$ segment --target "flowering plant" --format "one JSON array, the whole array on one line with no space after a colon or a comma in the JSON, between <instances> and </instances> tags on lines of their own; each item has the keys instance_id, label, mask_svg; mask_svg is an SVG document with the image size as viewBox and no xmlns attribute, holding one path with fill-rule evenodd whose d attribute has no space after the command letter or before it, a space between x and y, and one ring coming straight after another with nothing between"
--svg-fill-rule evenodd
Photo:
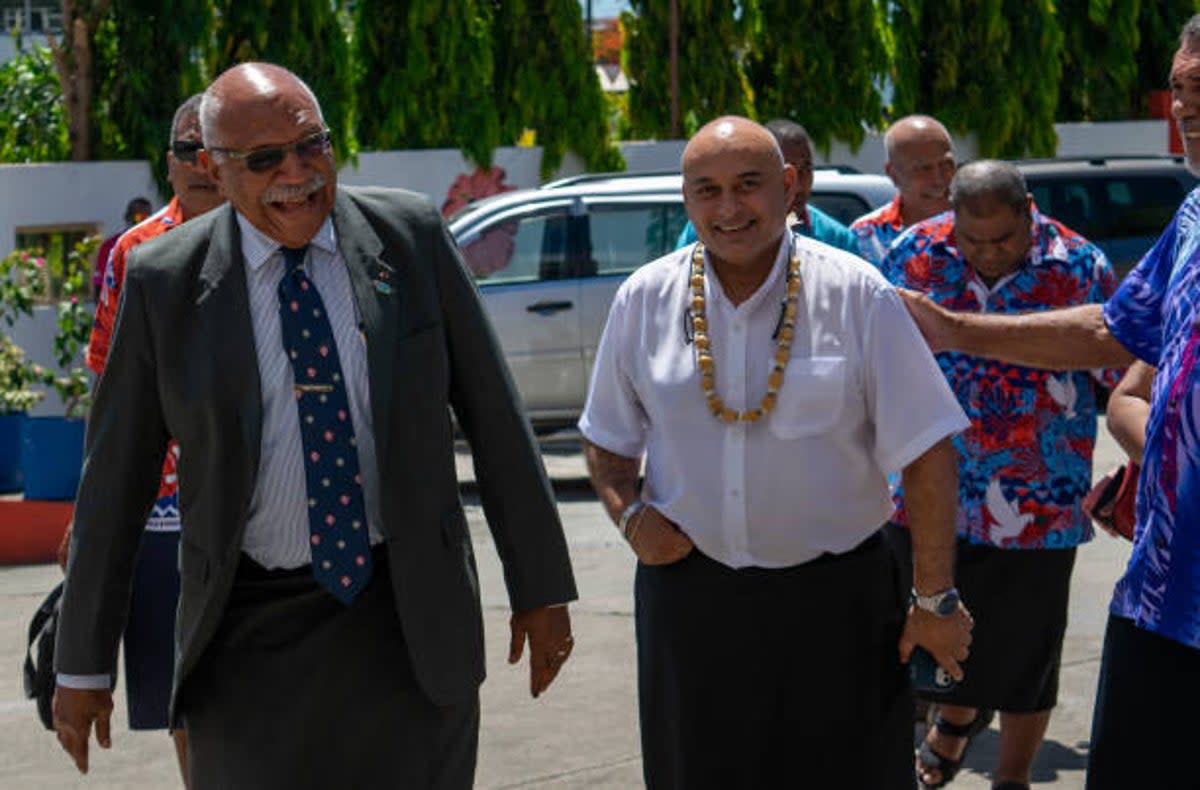
<instances>
[{"instance_id":1,"label":"flowering plant","mask_svg":"<svg viewBox=\"0 0 1200 790\"><path fill-rule=\"evenodd\" d=\"M0 333L0 414L26 412L44 397L44 391L31 388L38 384L54 388L66 406L66 417L84 416L90 404L91 379L88 372L79 362L80 353L89 340L93 317L83 298L87 274L91 271L90 261L100 242L99 236L90 236L79 241L65 257L60 298L57 307L57 330L53 346L59 371L32 363L10 337ZM0 319L11 327L19 317L33 315L33 306L52 294L52 277L45 257L39 249L14 251L0 261Z\"/></svg>"},{"instance_id":2,"label":"flowering plant","mask_svg":"<svg viewBox=\"0 0 1200 790\"><path fill-rule=\"evenodd\" d=\"M6 335L0 334L0 415L26 413L44 397L44 392L30 388L31 384L37 383L37 379L33 372L33 367L26 361L23 350Z\"/></svg>"},{"instance_id":3,"label":"flowering plant","mask_svg":"<svg viewBox=\"0 0 1200 790\"><path fill-rule=\"evenodd\" d=\"M89 340L94 317L81 297L86 291L86 276L91 270L89 263L101 241L100 236L89 236L78 242L67 256L57 316L57 330L54 342L55 359L62 373L34 366L43 383L54 388L65 405L66 417L85 417L91 401L91 378L86 368L79 364L81 354Z\"/></svg>"},{"instance_id":4,"label":"flowering plant","mask_svg":"<svg viewBox=\"0 0 1200 790\"><path fill-rule=\"evenodd\" d=\"M44 258L27 250L17 250L0 260L0 318L6 326L12 326L19 316L31 315L35 301L49 290L49 281ZM44 381L39 367L27 360L23 351L0 327L0 415L26 413L44 397L44 392L31 386Z\"/></svg>"}]
</instances>

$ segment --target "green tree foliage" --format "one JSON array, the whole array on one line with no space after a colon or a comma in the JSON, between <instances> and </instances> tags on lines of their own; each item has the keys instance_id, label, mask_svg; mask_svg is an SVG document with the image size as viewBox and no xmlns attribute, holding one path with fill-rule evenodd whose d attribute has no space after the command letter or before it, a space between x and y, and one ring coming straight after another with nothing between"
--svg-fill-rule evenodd
<instances>
[{"instance_id":1,"label":"green tree foliage","mask_svg":"<svg viewBox=\"0 0 1200 790\"><path fill-rule=\"evenodd\" d=\"M685 137L705 123L726 113L754 117L754 98L743 65L747 29L752 29L756 21L756 4L735 0L678 0L679 108ZM636 137L664 139L671 135L669 60L669 3L665 0L631 0L632 13L622 14L622 22L628 31L623 66L632 83L629 98L630 133Z\"/></svg>"},{"instance_id":2,"label":"green tree foliage","mask_svg":"<svg viewBox=\"0 0 1200 790\"><path fill-rule=\"evenodd\" d=\"M1194 14L1200 11L1200 3L1195 0L1142 0L1138 20L1140 35L1136 52L1137 74L1132 101L1137 115L1145 115L1147 108L1147 96L1152 91L1166 89L1173 55L1178 48L1179 36L1184 23Z\"/></svg>"},{"instance_id":3,"label":"green tree foliage","mask_svg":"<svg viewBox=\"0 0 1200 790\"><path fill-rule=\"evenodd\" d=\"M19 57L0 69L0 160L9 161L61 159L64 134L74 158L147 158L162 184L166 135L174 106L221 71L241 61L268 60L288 66L309 82L322 104L339 156L352 156L360 142L367 149L458 147L479 165L488 165L494 147L513 143L529 128L544 149L543 171L554 170L567 149L577 151L592 170L619 167L619 158L607 138L607 102L597 87L577 0L181 0L168 6L148 0L70 0L64 3L67 29L57 40L58 91L44 50ZM804 123L822 148L835 138L857 144L865 126L881 124L880 89L890 56L891 115L931 111L957 132L976 134L981 155L1053 154L1055 120L1102 120L1145 115L1145 95L1164 86L1181 25L1200 5L1192 0L630 0L623 66L632 83L621 133L630 137L663 139L671 134L669 7L678 5L679 111L684 135L720 114L792 118Z\"/></svg>"},{"instance_id":4,"label":"green tree foliage","mask_svg":"<svg viewBox=\"0 0 1200 790\"><path fill-rule=\"evenodd\" d=\"M541 175L546 178L558 168L567 149L575 150L593 171L616 170L624 166L619 154L608 141L606 117L609 111L593 67L578 0L494 0L494 100L498 110L501 140L509 144L519 138L526 128L536 129L536 140L542 147Z\"/></svg>"},{"instance_id":5,"label":"green tree foliage","mask_svg":"<svg viewBox=\"0 0 1200 790\"><path fill-rule=\"evenodd\" d=\"M888 71L889 59L881 17L873 0L843 0L834 3L821 0L758 0L759 16L750 37L747 70L758 118L788 118L804 125L818 146L827 149L833 137L857 147L864 137L864 123L877 128L882 124L882 100L877 87Z\"/></svg>"},{"instance_id":6,"label":"green tree foliage","mask_svg":"<svg viewBox=\"0 0 1200 790\"><path fill-rule=\"evenodd\" d=\"M1058 121L1096 121L1115 120L1139 114L1139 103L1134 94L1139 64L1130 54L1137 50L1139 41L1138 16L1142 0L1057 0L1057 13L1064 32L1063 67L1058 106Z\"/></svg>"},{"instance_id":7,"label":"green tree foliage","mask_svg":"<svg viewBox=\"0 0 1200 790\"><path fill-rule=\"evenodd\" d=\"M166 180L166 153L174 112L185 98L204 89L210 75L205 73L204 46L212 37L215 20L213 4L207 0L176 0L168 10L159 0L114 0L110 25L101 29L99 69L97 74L101 87L96 96L95 107L100 133L99 156L106 158L147 159L150 163L161 193L169 195L170 187ZM143 64L134 69L129 64Z\"/></svg>"},{"instance_id":8,"label":"green tree foliage","mask_svg":"<svg viewBox=\"0 0 1200 790\"><path fill-rule=\"evenodd\" d=\"M63 110L61 89L49 49L36 46L0 66L0 162L9 163L68 160L71 153Z\"/></svg>"},{"instance_id":9,"label":"green tree foliage","mask_svg":"<svg viewBox=\"0 0 1200 790\"><path fill-rule=\"evenodd\" d=\"M955 132L976 134L980 155L996 157L1053 156L1057 141L1053 127L1058 103L1063 36L1052 0L895 0L892 7L892 26L895 39L894 80L894 112L897 117L917 111L934 114Z\"/></svg>"},{"instance_id":10,"label":"green tree foliage","mask_svg":"<svg viewBox=\"0 0 1200 790\"><path fill-rule=\"evenodd\" d=\"M356 153L354 72L349 34L348 0L215 0L216 32L215 45L209 54L207 73L213 77L230 67L247 61L265 61L279 64L291 70L305 80L320 101L326 123L331 130L336 155L340 158L352 157ZM393 49L393 56L403 50Z\"/></svg>"},{"instance_id":11,"label":"green tree foliage","mask_svg":"<svg viewBox=\"0 0 1200 790\"><path fill-rule=\"evenodd\" d=\"M489 166L493 149L504 142L501 137L497 98L493 93L492 3L488 0L410 0L405 4L388 0L360 0L356 3L355 23L358 64L360 70L358 138L365 150L377 150L457 147L478 165ZM535 42L514 43L524 51Z\"/></svg>"}]
</instances>

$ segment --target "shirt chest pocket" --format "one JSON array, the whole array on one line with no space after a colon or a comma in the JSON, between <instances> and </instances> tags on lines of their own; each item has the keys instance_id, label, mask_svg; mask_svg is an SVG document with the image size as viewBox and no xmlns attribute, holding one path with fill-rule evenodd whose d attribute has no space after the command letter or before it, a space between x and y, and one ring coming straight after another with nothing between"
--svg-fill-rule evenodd
<instances>
[{"instance_id":1,"label":"shirt chest pocket","mask_svg":"<svg viewBox=\"0 0 1200 790\"><path fill-rule=\"evenodd\" d=\"M776 436L783 439L794 439L828 433L838 424L845 404L848 371L845 357L814 357L810 358L792 358L787 366L776 406L769 417L769 430Z\"/></svg>"}]
</instances>

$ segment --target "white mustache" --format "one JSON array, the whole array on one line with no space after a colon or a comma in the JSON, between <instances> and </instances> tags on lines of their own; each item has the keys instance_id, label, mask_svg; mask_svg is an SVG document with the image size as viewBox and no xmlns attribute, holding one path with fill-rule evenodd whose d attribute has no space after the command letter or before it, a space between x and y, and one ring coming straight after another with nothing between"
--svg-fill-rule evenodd
<instances>
[{"instance_id":1,"label":"white mustache","mask_svg":"<svg viewBox=\"0 0 1200 790\"><path fill-rule=\"evenodd\" d=\"M276 185L269 189L261 198L261 202L265 204L276 202L290 202L305 199L311 194L324 187L326 183L326 178L320 175L316 175L300 185Z\"/></svg>"}]
</instances>

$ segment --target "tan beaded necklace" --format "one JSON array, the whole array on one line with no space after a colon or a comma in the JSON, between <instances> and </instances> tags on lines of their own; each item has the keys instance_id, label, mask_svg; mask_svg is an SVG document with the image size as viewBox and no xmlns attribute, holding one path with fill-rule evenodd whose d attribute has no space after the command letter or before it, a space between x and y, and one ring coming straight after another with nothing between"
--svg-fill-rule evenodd
<instances>
[{"instance_id":1,"label":"tan beaded necklace","mask_svg":"<svg viewBox=\"0 0 1200 790\"><path fill-rule=\"evenodd\" d=\"M788 266L786 288L786 300L772 368L768 378L767 392L758 407L744 412L728 408L715 390L715 363L711 351L711 341L707 331L704 288L704 245L697 241L692 256L690 283L692 292L691 310L694 344L697 350L697 363L701 373L700 383L710 412L724 423L746 422L753 423L765 416L775 407L779 390L782 386L784 374L790 355L790 347L794 337L800 285L800 258L794 242Z\"/></svg>"}]
</instances>

